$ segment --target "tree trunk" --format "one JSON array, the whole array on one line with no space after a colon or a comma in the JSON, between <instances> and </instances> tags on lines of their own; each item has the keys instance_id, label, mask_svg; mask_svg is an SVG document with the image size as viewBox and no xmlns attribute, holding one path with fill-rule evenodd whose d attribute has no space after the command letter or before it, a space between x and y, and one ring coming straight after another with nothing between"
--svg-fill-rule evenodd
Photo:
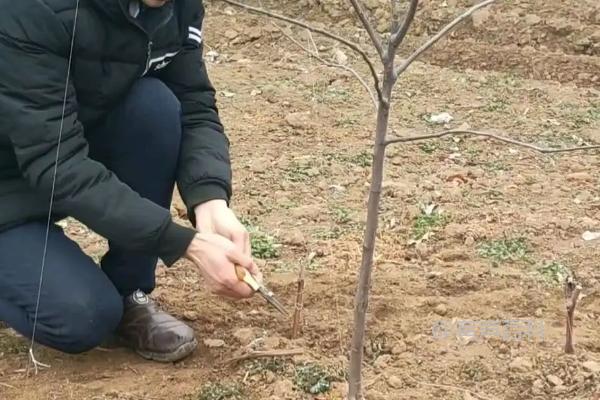
<instances>
[{"instance_id":1,"label":"tree trunk","mask_svg":"<svg viewBox=\"0 0 600 400\"><path fill-rule=\"evenodd\" d=\"M354 329L351 346L349 374L349 389L348 400L362 400L362 369L364 340L366 328L366 316L368 305L374 254L379 215L379 207L381 195L386 147L385 140L387 135L390 111L391 92L394 85L393 66L385 70L382 90L383 100L379 102L371 183L368 204L366 227L364 238L362 259L358 284L355 300Z\"/></svg>"}]
</instances>

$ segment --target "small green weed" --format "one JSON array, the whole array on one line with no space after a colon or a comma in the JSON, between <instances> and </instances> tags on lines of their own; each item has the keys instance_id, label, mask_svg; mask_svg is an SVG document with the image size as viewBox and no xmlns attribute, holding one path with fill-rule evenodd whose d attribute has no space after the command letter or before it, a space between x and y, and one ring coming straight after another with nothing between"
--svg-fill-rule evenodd
<instances>
[{"instance_id":1,"label":"small green weed","mask_svg":"<svg viewBox=\"0 0 600 400\"><path fill-rule=\"evenodd\" d=\"M307 99L308 100L323 104L337 104L346 102L350 99L351 95L349 91L344 88L340 87L334 87L326 85L319 85L314 87L312 91L308 94Z\"/></svg>"},{"instance_id":2,"label":"small green weed","mask_svg":"<svg viewBox=\"0 0 600 400\"><path fill-rule=\"evenodd\" d=\"M345 232L345 231L342 227L338 226L335 226L330 229L317 229L313 235L315 239L322 240L330 240L339 239Z\"/></svg>"},{"instance_id":3,"label":"small green weed","mask_svg":"<svg viewBox=\"0 0 600 400\"><path fill-rule=\"evenodd\" d=\"M334 126L340 128L348 128L353 126L357 124L358 123L358 119L354 117L348 116L338 118L334 123Z\"/></svg>"},{"instance_id":4,"label":"small green weed","mask_svg":"<svg viewBox=\"0 0 600 400\"><path fill-rule=\"evenodd\" d=\"M494 172L503 171L507 171L511 170L511 167L501 162L501 161L496 160L494 161L490 161L486 163L485 164L485 168L490 171L496 171Z\"/></svg>"},{"instance_id":5,"label":"small green weed","mask_svg":"<svg viewBox=\"0 0 600 400\"><path fill-rule=\"evenodd\" d=\"M494 112L503 111L507 109L509 105L509 104L506 100L498 98L492 98L488 103L483 109L483 111L488 112Z\"/></svg>"},{"instance_id":6,"label":"small green weed","mask_svg":"<svg viewBox=\"0 0 600 400\"><path fill-rule=\"evenodd\" d=\"M279 249L281 245L277 243L275 237L272 236L262 231L257 227L253 225L249 219L240 216L240 221L246 228L250 235L252 255L255 257L262 259L270 259L279 257Z\"/></svg>"},{"instance_id":7,"label":"small green weed","mask_svg":"<svg viewBox=\"0 0 600 400\"><path fill-rule=\"evenodd\" d=\"M517 238L507 238L485 242L479 246L479 254L483 257L490 259L495 262L514 261L526 259L529 252L528 244L525 238L519 237Z\"/></svg>"},{"instance_id":8,"label":"small green weed","mask_svg":"<svg viewBox=\"0 0 600 400\"><path fill-rule=\"evenodd\" d=\"M294 378L294 382L297 387L307 393L314 394L322 394L328 392L331 387L331 383L336 379L325 368L317 364L305 364L305 365L298 367Z\"/></svg>"},{"instance_id":9,"label":"small green weed","mask_svg":"<svg viewBox=\"0 0 600 400\"><path fill-rule=\"evenodd\" d=\"M544 266L539 267L537 271L540 275L543 281L550 285L559 285L563 284L568 277L572 276L572 273L569 268L562 263L558 261L553 261L542 265Z\"/></svg>"},{"instance_id":10,"label":"small green weed","mask_svg":"<svg viewBox=\"0 0 600 400\"><path fill-rule=\"evenodd\" d=\"M273 359L257 360L248 363L248 374L251 376L261 374L268 371L275 373L281 373L285 372L286 366L284 359L274 358Z\"/></svg>"},{"instance_id":11,"label":"small green weed","mask_svg":"<svg viewBox=\"0 0 600 400\"><path fill-rule=\"evenodd\" d=\"M318 169L309 164L303 163L304 164L296 163L292 163L285 171L285 175L286 179L292 182L307 182L320 173Z\"/></svg>"},{"instance_id":12,"label":"small green weed","mask_svg":"<svg viewBox=\"0 0 600 400\"><path fill-rule=\"evenodd\" d=\"M414 223L413 228L413 240L422 240L425 236L436 228L442 227L448 223L448 217L434 210L432 213L424 212L418 216Z\"/></svg>"},{"instance_id":13,"label":"small green weed","mask_svg":"<svg viewBox=\"0 0 600 400\"><path fill-rule=\"evenodd\" d=\"M332 207L333 216L336 223L341 224L346 224L352 221L351 214L350 216L350 212L351 211L346 208L339 206L336 206Z\"/></svg>"},{"instance_id":14,"label":"small green weed","mask_svg":"<svg viewBox=\"0 0 600 400\"><path fill-rule=\"evenodd\" d=\"M349 154L329 153L324 155L327 160L334 160L338 162L348 163L362 167L368 167L372 165L372 153L366 150L359 153L353 154Z\"/></svg>"},{"instance_id":15,"label":"small green weed","mask_svg":"<svg viewBox=\"0 0 600 400\"><path fill-rule=\"evenodd\" d=\"M276 243L275 237L260 231L255 231L250 233L251 237L251 244L252 252L253 256L262 259L270 259L279 257L280 253L279 252L280 245Z\"/></svg>"},{"instance_id":16,"label":"small green weed","mask_svg":"<svg viewBox=\"0 0 600 400\"><path fill-rule=\"evenodd\" d=\"M419 147L423 152L427 154L431 154L440 149L440 145L437 143L431 142L427 142L419 145Z\"/></svg>"},{"instance_id":17,"label":"small green weed","mask_svg":"<svg viewBox=\"0 0 600 400\"><path fill-rule=\"evenodd\" d=\"M245 399L243 391L239 385L234 384L211 383L204 386L200 391L197 397L197 400L240 400Z\"/></svg>"}]
</instances>

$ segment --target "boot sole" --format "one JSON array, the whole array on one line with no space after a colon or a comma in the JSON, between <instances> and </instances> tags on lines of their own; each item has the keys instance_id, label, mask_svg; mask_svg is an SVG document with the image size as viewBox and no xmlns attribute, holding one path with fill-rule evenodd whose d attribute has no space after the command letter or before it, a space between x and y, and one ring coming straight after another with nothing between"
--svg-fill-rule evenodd
<instances>
[{"instance_id":1,"label":"boot sole","mask_svg":"<svg viewBox=\"0 0 600 400\"><path fill-rule=\"evenodd\" d=\"M197 347L198 343L196 339L192 341L187 343L182 344L180 347L173 351L168 353L163 353L153 352L136 349L135 352L145 359L165 363L170 363L174 362L179 361L189 356Z\"/></svg>"}]
</instances>

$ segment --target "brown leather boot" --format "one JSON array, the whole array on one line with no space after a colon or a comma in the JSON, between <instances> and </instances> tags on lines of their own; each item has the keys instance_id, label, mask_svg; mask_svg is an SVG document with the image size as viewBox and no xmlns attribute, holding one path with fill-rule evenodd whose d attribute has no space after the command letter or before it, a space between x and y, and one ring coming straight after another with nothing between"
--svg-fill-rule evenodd
<instances>
[{"instance_id":1,"label":"brown leather boot","mask_svg":"<svg viewBox=\"0 0 600 400\"><path fill-rule=\"evenodd\" d=\"M142 291L137 291L124 299L124 313L118 329L118 335L141 356L147 359L163 362L173 362L183 359L192 353L198 345L193 331L189 326L157 308L156 304Z\"/></svg>"}]
</instances>

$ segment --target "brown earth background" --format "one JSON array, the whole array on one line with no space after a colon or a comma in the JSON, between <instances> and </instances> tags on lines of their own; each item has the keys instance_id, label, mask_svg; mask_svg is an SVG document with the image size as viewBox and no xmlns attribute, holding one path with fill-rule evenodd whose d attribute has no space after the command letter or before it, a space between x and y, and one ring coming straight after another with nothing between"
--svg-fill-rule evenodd
<instances>
[{"instance_id":1,"label":"brown earth background","mask_svg":"<svg viewBox=\"0 0 600 400\"><path fill-rule=\"evenodd\" d=\"M40 348L38 358L52 366L35 377L25 378L28 344L8 330L0 330L0 399L120 400L343 399L357 269L359 264L369 179L374 113L365 91L349 73L322 65L297 48L270 21L215 2L206 2L205 38L209 73L218 91L219 108L232 143L235 195L232 206L253 232L254 249L270 285L289 308L293 308L299 265L307 266L303 337L289 340L291 323L255 299L240 303L225 302L209 294L191 266L184 262L169 270L159 266L155 296L162 306L194 327L203 346L190 358L173 366L146 362L125 349L95 350L81 356L69 356ZM600 162L595 152L542 156L528 150L477 139L449 138L436 141L391 147L388 153L369 320L365 374L368 399L593 399L600 390L600 308L598 242L582 240L584 231L600 231ZM427 133L445 128L428 123L429 116L447 111L454 118L446 128L466 127L497 132L535 144L560 147L600 142L600 5L597 0L502 1L470 19L405 73L396 87L391 126L394 134ZM368 41L344 1L263 1L266 7L331 29L369 49ZM470 338L457 331L462 320L487 321L516 319L543 321L543 338L520 340ZM474 2L448 0L421 2L414 27L401 52L400 58ZM559 281L570 270L585 288L576 315L576 354L564 355L564 297ZM93 257L99 258L107 248L105 242L76 221L65 222L66 231ZM367 70L356 56L338 44L313 36L322 57L346 62L368 79ZM303 356L222 365L223 361L252 350L303 348ZM387 27L387 1L368 0L368 6L380 31ZM451 335L443 341L431 332L437 320L452 325ZM304 30L280 24L286 33L308 46L311 40ZM332 388L321 394L306 393L320 378ZM185 222L184 208L178 199L172 208L173 216Z\"/></svg>"}]
</instances>

